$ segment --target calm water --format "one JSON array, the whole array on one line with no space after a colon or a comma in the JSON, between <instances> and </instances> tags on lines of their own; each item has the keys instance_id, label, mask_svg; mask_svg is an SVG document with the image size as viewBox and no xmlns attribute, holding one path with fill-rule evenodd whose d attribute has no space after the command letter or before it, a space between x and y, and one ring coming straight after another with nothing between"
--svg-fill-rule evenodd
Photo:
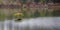
<instances>
[{"instance_id":1,"label":"calm water","mask_svg":"<svg viewBox=\"0 0 60 30\"><path fill-rule=\"evenodd\" d=\"M60 30L60 17L38 17L40 18L36 18L24 19L20 22L17 22L13 20L15 19L11 20L5 20L4 22L0 22L0 29L3 30L41 30L43 27L43 30L46 30L44 29L49 30Z\"/></svg>"}]
</instances>

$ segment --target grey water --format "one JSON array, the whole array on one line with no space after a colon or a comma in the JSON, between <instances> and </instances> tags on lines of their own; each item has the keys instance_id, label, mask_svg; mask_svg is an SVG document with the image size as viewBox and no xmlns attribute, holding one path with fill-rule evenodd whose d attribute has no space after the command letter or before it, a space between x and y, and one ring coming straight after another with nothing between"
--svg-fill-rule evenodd
<instances>
[{"instance_id":1,"label":"grey water","mask_svg":"<svg viewBox=\"0 0 60 30\"><path fill-rule=\"evenodd\" d=\"M6 21L0 22L0 30L60 30L60 17L39 17L37 18L32 18L24 19L20 22L15 21L15 19L11 20L6 20L8 19L4 20Z\"/></svg>"}]
</instances>

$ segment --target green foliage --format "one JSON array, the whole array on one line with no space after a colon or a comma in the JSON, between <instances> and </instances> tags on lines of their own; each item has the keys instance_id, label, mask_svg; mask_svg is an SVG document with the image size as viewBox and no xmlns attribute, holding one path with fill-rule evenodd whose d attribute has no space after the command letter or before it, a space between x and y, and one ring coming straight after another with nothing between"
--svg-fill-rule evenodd
<instances>
[{"instance_id":1,"label":"green foliage","mask_svg":"<svg viewBox=\"0 0 60 30\"><path fill-rule=\"evenodd\" d=\"M52 11L48 11L48 16L53 16L52 13Z\"/></svg>"},{"instance_id":2,"label":"green foliage","mask_svg":"<svg viewBox=\"0 0 60 30\"><path fill-rule=\"evenodd\" d=\"M13 19L13 15L11 14L12 15L8 15L7 18L8 19L10 20Z\"/></svg>"},{"instance_id":3,"label":"green foliage","mask_svg":"<svg viewBox=\"0 0 60 30\"><path fill-rule=\"evenodd\" d=\"M27 13L28 12L24 11L23 10L24 18L27 18Z\"/></svg>"},{"instance_id":4,"label":"green foliage","mask_svg":"<svg viewBox=\"0 0 60 30\"><path fill-rule=\"evenodd\" d=\"M41 2L45 2L47 0L41 0Z\"/></svg>"},{"instance_id":5,"label":"green foliage","mask_svg":"<svg viewBox=\"0 0 60 30\"><path fill-rule=\"evenodd\" d=\"M0 20L4 20L5 18L5 14L0 11Z\"/></svg>"},{"instance_id":6,"label":"green foliage","mask_svg":"<svg viewBox=\"0 0 60 30\"><path fill-rule=\"evenodd\" d=\"M34 0L34 2L40 2L40 0Z\"/></svg>"},{"instance_id":7,"label":"green foliage","mask_svg":"<svg viewBox=\"0 0 60 30\"><path fill-rule=\"evenodd\" d=\"M30 10L30 12L26 11L23 11L24 17L22 18L29 18L40 17L45 17L49 16L47 17L52 16L60 16L59 12L60 14L60 11L54 10L56 11L51 11L48 9L49 10L45 10L37 11L39 10L34 11L34 12L33 14ZM6 18L7 17L7 19L11 19L9 20L13 19L13 14L12 16L13 13L8 14L4 14L4 12L2 11L0 11L0 19L2 20ZM13 12L13 11L12 10L12 12ZM8 15L9 16L7 16L7 15Z\"/></svg>"},{"instance_id":8,"label":"green foliage","mask_svg":"<svg viewBox=\"0 0 60 30\"><path fill-rule=\"evenodd\" d=\"M40 15L40 14L37 9L34 14L34 17L39 17Z\"/></svg>"},{"instance_id":9,"label":"green foliage","mask_svg":"<svg viewBox=\"0 0 60 30\"><path fill-rule=\"evenodd\" d=\"M45 10L41 10L40 13L41 18L42 17L51 16L51 14L52 16L51 11Z\"/></svg>"},{"instance_id":10,"label":"green foliage","mask_svg":"<svg viewBox=\"0 0 60 30\"><path fill-rule=\"evenodd\" d=\"M40 13L41 18L42 17L46 16L46 11L45 10L41 10Z\"/></svg>"},{"instance_id":11,"label":"green foliage","mask_svg":"<svg viewBox=\"0 0 60 30\"><path fill-rule=\"evenodd\" d=\"M0 3L3 3L2 0L0 0Z\"/></svg>"},{"instance_id":12,"label":"green foliage","mask_svg":"<svg viewBox=\"0 0 60 30\"><path fill-rule=\"evenodd\" d=\"M21 1L24 3L28 2L26 1L28 0L18 0Z\"/></svg>"},{"instance_id":13,"label":"green foliage","mask_svg":"<svg viewBox=\"0 0 60 30\"><path fill-rule=\"evenodd\" d=\"M53 12L53 16L60 16L60 10L54 10Z\"/></svg>"}]
</instances>

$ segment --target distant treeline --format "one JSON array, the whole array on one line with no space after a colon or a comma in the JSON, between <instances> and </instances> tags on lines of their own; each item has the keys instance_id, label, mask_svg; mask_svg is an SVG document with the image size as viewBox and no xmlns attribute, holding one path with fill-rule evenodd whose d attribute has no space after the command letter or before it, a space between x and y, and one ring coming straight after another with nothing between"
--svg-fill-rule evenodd
<instances>
[{"instance_id":1,"label":"distant treeline","mask_svg":"<svg viewBox=\"0 0 60 30\"><path fill-rule=\"evenodd\" d=\"M20 8L20 5L5 5L1 4L0 7L1 8L12 8L10 9L16 8Z\"/></svg>"},{"instance_id":2,"label":"distant treeline","mask_svg":"<svg viewBox=\"0 0 60 30\"><path fill-rule=\"evenodd\" d=\"M60 0L50 0L54 3L60 3Z\"/></svg>"},{"instance_id":3,"label":"distant treeline","mask_svg":"<svg viewBox=\"0 0 60 30\"><path fill-rule=\"evenodd\" d=\"M33 2L42 2L40 1L45 2L49 2L50 1L54 3L60 3L60 0L33 0ZM23 2L26 2L28 0L23 0Z\"/></svg>"},{"instance_id":4,"label":"distant treeline","mask_svg":"<svg viewBox=\"0 0 60 30\"><path fill-rule=\"evenodd\" d=\"M6 1L2 1L2 0L0 0L0 1L2 1L2 3L7 2L8 3L12 2L13 4L14 2L20 2L20 3L23 2L23 3L28 3L28 2L37 2L38 3L38 2L45 2L48 3L48 2L53 2L53 3L60 3L60 0L6 0ZM1 2L0 3L1 3Z\"/></svg>"},{"instance_id":5,"label":"distant treeline","mask_svg":"<svg viewBox=\"0 0 60 30\"><path fill-rule=\"evenodd\" d=\"M38 2L42 1L45 2L43 1L49 2L50 1L54 3L60 3L60 0L34 0L34 2Z\"/></svg>"},{"instance_id":6,"label":"distant treeline","mask_svg":"<svg viewBox=\"0 0 60 30\"><path fill-rule=\"evenodd\" d=\"M18 5L10 4L12 5L6 4L8 5L0 4L0 8L21 8L23 6ZM41 1L44 2L48 3L49 2L56 3L60 3L60 0L34 0L33 2L36 2L36 4L40 3ZM22 0L24 2L22 4L28 1L26 0ZM32 2L29 3L25 3L28 5L30 5ZM20 0L18 0L20 1L22 1ZM22 2L18 2L20 3ZM42 2L42 4L43 4L43 3Z\"/></svg>"}]
</instances>

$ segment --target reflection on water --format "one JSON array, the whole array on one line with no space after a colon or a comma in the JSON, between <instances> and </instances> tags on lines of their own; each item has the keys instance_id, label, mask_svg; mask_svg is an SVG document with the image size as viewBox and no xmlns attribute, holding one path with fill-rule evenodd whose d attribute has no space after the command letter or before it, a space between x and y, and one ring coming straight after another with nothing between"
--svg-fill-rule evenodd
<instances>
[{"instance_id":1,"label":"reflection on water","mask_svg":"<svg viewBox=\"0 0 60 30\"><path fill-rule=\"evenodd\" d=\"M4 22L0 22L0 28L2 30L4 29L4 30L60 30L60 24L59 24L60 23L60 17L41 17L41 18L40 17L39 18L24 19L21 22L17 22L13 20L5 20ZM4 26L3 26L3 23L4 23ZM4 28L3 28L4 27Z\"/></svg>"}]
</instances>

